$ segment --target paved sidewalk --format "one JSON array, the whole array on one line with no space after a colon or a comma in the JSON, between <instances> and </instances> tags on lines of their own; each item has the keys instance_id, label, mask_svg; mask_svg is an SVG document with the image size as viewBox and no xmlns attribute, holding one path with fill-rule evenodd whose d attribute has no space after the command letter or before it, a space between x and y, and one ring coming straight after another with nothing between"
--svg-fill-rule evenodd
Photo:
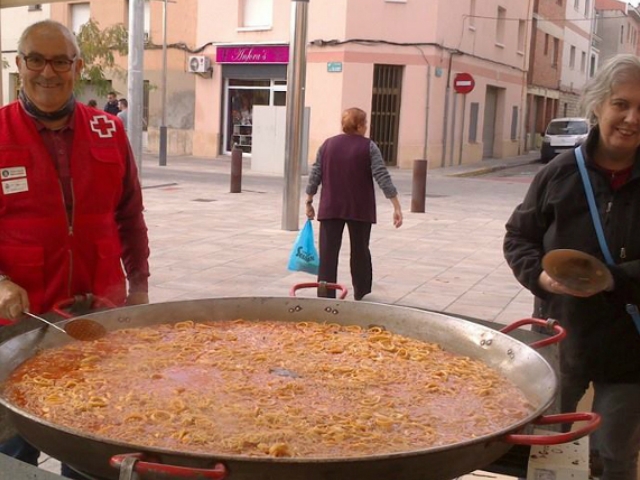
<instances>
[{"instance_id":1,"label":"paved sidewalk","mask_svg":"<svg viewBox=\"0 0 640 480\"><path fill-rule=\"evenodd\" d=\"M392 227L392 205L378 192L378 224L373 227L371 241L374 279L373 292L364 301L412 306L507 324L531 314L533 298L514 279L502 256L502 242L505 221L528 187L526 182L481 175L502 169L532 163L538 155L532 154L503 160L487 160L477 164L430 170L428 175L425 213L410 213L412 171L392 169L391 174L400 193L405 223L399 230ZM282 177L251 173L249 158L244 161L242 193L230 194L230 158L209 159L186 157L168 157L167 166L159 167L157 156L146 154L143 161L142 174L147 221L151 243L151 261L150 295L152 303L222 296L287 296L292 285L316 280L309 274L286 271L288 255L298 232L281 230L283 186ZM350 289L348 299L353 300L348 264L349 244L346 231L339 266L339 281ZM59 474L59 461L42 454L40 468ZM310 289L299 291L300 296L313 296L315 292ZM300 228L305 220L301 201ZM302 177L301 198L307 181ZM318 223L314 222L316 240Z\"/></svg>"},{"instance_id":2,"label":"paved sidewalk","mask_svg":"<svg viewBox=\"0 0 640 480\"><path fill-rule=\"evenodd\" d=\"M474 175L535 161L536 153L504 160L486 160L479 164L428 170L426 213L410 213L412 174L410 170L391 169L391 174L400 192L405 219L401 229L393 229L391 204L378 192L378 224L373 227L371 243L374 277L373 293L365 297L366 301L408 305L507 323L531 313L531 296L517 284L503 259L501 247L505 221L526 190L526 184ZM159 302L221 296L286 296L293 284L315 280L310 274L286 271L288 254L298 232L281 230L283 181L279 176L252 173L249 158L244 161L242 193L229 194L230 158L200 159L192 157L168 157L167 166L159 167L155 156L145 155L142 171L147 220L151 238L151 302ZM348 255L349 244L346 232L339 266L339 281L351 290ZM313 296L311 289L300 292L301 296ZM305 222L301 200L300 226ZM306 183L304 175L301 187L301 199ZM318 223L314 222L316 238Z\"/></svg>"}]
</instances>

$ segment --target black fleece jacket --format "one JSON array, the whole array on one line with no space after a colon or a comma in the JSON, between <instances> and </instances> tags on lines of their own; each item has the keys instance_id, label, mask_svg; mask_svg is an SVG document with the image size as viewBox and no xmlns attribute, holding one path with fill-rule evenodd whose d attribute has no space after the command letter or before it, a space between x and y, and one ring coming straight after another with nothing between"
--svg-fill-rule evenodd
<instances>
[{"instance_id":1,"label":"black fleece jacket","mask_svg":"<svg viewBox=\"0 0 640 480\"><path fill-rule=\"evenodd\" d=\"M515 210L507 223L504 250L505 257L519 282L541 300L540 318L556 318L567 330L568 335L561 345L561 369L563 373L596 381L621 383L640 382L640 334L625 308L626 303L640 304L640 151L636 156L636 161L630 179L616 191L611 190L608 176L596 167L591 159L598 140L599 130L595 126L582 148L608 245L616 265L610 268L616 283L612 292L603 292L587 298L552 294L539 287L538 278L542 271L541 260L545 253L554 249L567 248L583 251L604 261L593 224L573 150L562 153L536 175L522 203Z\"/></svg>"}]
</instances>

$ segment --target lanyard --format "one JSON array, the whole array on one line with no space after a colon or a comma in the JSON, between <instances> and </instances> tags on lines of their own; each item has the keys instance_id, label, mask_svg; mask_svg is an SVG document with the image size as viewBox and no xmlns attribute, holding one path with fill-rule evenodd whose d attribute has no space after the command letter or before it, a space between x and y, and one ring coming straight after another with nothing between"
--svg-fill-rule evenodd
<instances>
[{"instance_id":1,"label":"lanyard","mask_svg":"<svg viewBox=\"0 0 640 480\"><path fill-rule=\"evenodd\" d=\"M579 145L575 150L576 159L583 184L589 207L590 212L600 247L607 264L611 266L616 265L608 247L602 226L595 199L592 187L587 171L583 155ZM637 305L633 304L627 304L625 308L627 312L632 318L640 334L640 311Z\"/></svg>"}]
</instances>

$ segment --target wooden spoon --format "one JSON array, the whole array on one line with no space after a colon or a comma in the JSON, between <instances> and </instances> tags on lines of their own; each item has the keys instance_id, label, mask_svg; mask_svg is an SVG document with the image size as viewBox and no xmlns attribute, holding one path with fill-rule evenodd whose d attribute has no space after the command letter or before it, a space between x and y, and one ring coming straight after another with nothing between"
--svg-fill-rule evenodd
<instances>
[{"instance_id":1,"label":"wooden spoon","mask_svg":"<svg viewBox=\"0 0 640 480\"><path fill-rule=\"evenodd\" d=\"M68 335L73 338L82 341L92 341L103 337L107 332L106 328L101 324L93 320L83 318L73 319L65 323L63 328L39 316L26 311L25 310L24 314L47 324L57 330Z\"/></svg>"}]
</instances>

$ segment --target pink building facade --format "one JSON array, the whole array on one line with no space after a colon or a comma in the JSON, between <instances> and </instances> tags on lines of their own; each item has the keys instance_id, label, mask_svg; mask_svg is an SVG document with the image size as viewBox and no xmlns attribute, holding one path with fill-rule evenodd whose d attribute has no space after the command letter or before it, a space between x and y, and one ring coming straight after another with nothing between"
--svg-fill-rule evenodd
<instances>
[{"instance_id":1,"label":"pink building facade","mask_svg":"<svg viewBox=\"0 0 640 480\"><path fill-rule=\"evenodd\" d=\"M312 162L318 147L326 137L339 133L341 111L354 105L366 111L370 118L370 135L381 147L387 164L410 169L414 159L428 158L430 168L476 162L484 158L498 158L525 153L524 107L526 103L528 54L532 0L468 0L453 2L442 0L336 0L324 2L312 0L309 4L305 96L310 115L308 161ZM247 153L251 153L252 108L256 105L283 106L286 102L286 79L291 23L292 2L288 0L243 0L233 2L199 1L196 30L196 44L207 46L199 52L211 66L210 73L198 75L195 81L195 117L192 142L194 155L214 156L226 153L237 143ZM467 93L456 93L471 85L463 79L472 76L473 91Z\"/></svg>"}]
</instances>

